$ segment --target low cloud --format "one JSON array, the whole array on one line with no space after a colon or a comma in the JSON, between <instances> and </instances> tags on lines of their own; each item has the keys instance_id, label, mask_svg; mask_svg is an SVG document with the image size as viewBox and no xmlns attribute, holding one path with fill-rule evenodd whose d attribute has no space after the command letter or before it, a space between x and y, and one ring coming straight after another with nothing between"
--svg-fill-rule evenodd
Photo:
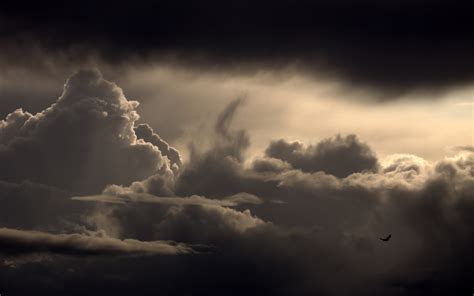
<instances>
[{"instance_id":1,"label":"low cloud","mask_svg":"<svg viewBox=\"0 0 474 296\"><path fill-rule=\"evenodd\" d=\"M153 203L167 205L176 205L180 206L193 205L213 205L227 207L234 207L241 204L258 204L263 203L261 199L254 195L242 192L222 199L209 199L201 196L179 197L159 197L144 193L139 193L129 192L116 195L106 194L86 196L82 196L72 197L72 200L83 201L94 201L98 202L122 204L134 202L141 203Z\"/></svg>"},{"instance_id":2,"label":"low cloud","mask_svg":"<svg viewBox=\"0 0 474 296\"><path fill-rule=\"evenodd\" d=\"M194 252L192 247L186 245L163 241L152 241L146 242L133 239L129 239L121 240L107 236L104 232L94 233L94 235L80 234L54 234L36 231L32 231L4 228L0 228L0 253L16 255L35 253L40 253L83 256L88 255L171 255L190 253Z\"/></svg>"}]
</instances>

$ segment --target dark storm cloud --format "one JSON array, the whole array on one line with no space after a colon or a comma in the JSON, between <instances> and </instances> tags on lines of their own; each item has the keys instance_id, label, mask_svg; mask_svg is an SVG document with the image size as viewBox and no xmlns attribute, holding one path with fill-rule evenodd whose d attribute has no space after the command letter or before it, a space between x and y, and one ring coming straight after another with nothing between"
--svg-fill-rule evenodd
<instances>
[{"instance_id":1,"label":"dark storm cloud","mask_svg":"<svg viewBox=\"0 0 474 296\"><path fill-rule=\"evenodd\" d=\"M304 148L303 144L296 142L289 143L284 140L272 142L265 152L267 156L279 159L286 161L295 168L307 172L315 172L320 171L340 177L345 177L353 173L365 171L376 171L378 166L377 159L375 155L367 144L361 143L355 135L349 135L345 137L338 135L336 137L323 140L316 145L310 145Z\"/></svg>"},{"instance_id":2,"label":"dark storm cloud","mask_svg":"<svg viewBox=\"0 0 474 296\"><path fill-rule=\"evenodd\" d=\"M75 60L87 60L91 54L113 63L126 64L134 61L157 57L163 60L171 59L179 63L220 70L275 68L294 66L319 76L340 79L351 85L376 89L388 96L412 90L439 90L474 82L473 62L474 42L472 36L474 25L470 12L474 8L470 1L347 1L232 1L224 4L217 1L201 1L197 3L166 1L153 2L137 1L119 5L111 1L100 2L84 1L72 8L61 3L29 3L28 8L15 3L2 4L2 53L4 62L14 56L24 56L27 47L54 55L68 56ZM32 59L17 59L18 63L39 62Z\"/></svg>"}]
</instances>

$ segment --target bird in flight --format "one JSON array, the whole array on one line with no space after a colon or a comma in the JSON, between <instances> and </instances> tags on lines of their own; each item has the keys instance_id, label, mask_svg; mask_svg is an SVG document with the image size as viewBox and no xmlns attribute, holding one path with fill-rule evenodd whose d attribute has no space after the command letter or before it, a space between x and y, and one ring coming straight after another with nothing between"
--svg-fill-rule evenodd
<instances>
[{"instance_id":1,"label":"bird in flight","mask_svg":"<svg viewBox=\"0 0 474 296\"><path fill-rule=\"evenodd\" d=\"M391 234L390 234L385 238L378 238L382 241L385 241L386 242L390 240L391 236Z\"/></svg>"}]
</instances>

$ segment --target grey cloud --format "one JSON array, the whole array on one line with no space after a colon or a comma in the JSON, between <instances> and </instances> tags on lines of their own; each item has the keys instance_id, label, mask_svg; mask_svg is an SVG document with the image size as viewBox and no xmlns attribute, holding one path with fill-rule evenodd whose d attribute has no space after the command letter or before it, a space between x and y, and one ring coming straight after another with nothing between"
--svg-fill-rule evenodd
<instances>
[{"instance_id":1,"label":"grey cloud","mask_svg":"<svg viewBox=\"0 0 474 296\"><path fill-rule=\"evenodd\" d=\"M466 145L464 146L458 146L454 147L455 150L460 151L467 151L474 152L474 146L470 145Z\"/></svg>"},{"instance_id":2,"label":"grey cloud","mask_svg":"<svg viewBox=\"0 0 474 296\"><path fill-rule=\"evenodd\" d=\"M474 230L471 217L473 208L472 194L474 187L474 179L471 173L474 154L459 153L460 155L440 161L435 165L420 163L418 158L396 158L386 165L387 172L354 174L342 179L320 173L304 173L300 171L292 171L281 175L280 190L290 190L290 197L284 209L273 222L278 225L284 221L284 215L288 215L290 220L299 220L299 227L313 226L318 230L312 235L319 236L327 232L332 233L324 239L329 241L331 245L342 247L349 257L344 259L345 263L352 262L353 266L344 267L343 272L357 272L368 284L369 289L376 289L377 293L392 291L396 295L427 295L436 289L440 291L467 291L469 287L467 274L474 270L474 263L468 247L473 245L472 234ZM390 244L380 245L378 238L389 233L393 235ZM351 241L351 247L345 250L344 243L347 239ZM370 290L361 289L361 295L371 294ZM266 217L258 209L254 212L261 217ZM335 238L339 235L343 236L341 241ZM291 215L283 211L296 213ZM333 292L337 295L345 293ZM401 168L393 169L396 165ZM419 165L413 166L416 161Z\"/></svg>"},{"instance_id":3,"label":"grey cloud","mask_svg":"<svg viewBox=\"0 0 474 296\"><path fill-rule=\"evenodd\" d=\"M238 205L247 206L248 202L239 201L242 197L236 196L223 201L209 200L199 197L166 199L160 202L158 197L151 197L152 200L128 202L122 204L108 203L97 203L97 207L93 210L88 212L85 221L89 228L96 229L105 229L108 233L111 229L117 237L135 237L141 240L169 240L186 242L192 244L203 244L220 247L222 242L240 238L238 236L257 227L263 227L269 224L256 216L252 215L250 210L239 210L232 208ZM103 199L97 198L93 201L103 201ZM250 202L256 202L253 198Z\"/></svg>"},{"instance_id":4,"label":"grey cloud","mask_svg":"<svg viewBox=\"0 0 474 296\"><path fill-rule=\"evenodd\" d=\"M166 156L170 161L171 165L175 165L179 167L182 163L181 156L179 153L179 151L172 147L166 142L157 134L153 130L148 124L140 124L134 128L135 133L138 139L142 139L146 142L148 142L156 146L161 151L162 155Z\"/></svg>"},{"instance_id":5,"label":"grey cloud","mask_svg":"<svg viewBox=\"0 0 474 296\"><path fill-rule=\"evenodd\" d=\"M27 11L21 4L7 3L2 11L1 25L5 32L1 37L0 61L4 63L37 67L44 63L44 57L37 58L36 52L40 49L46 52L46 56L62 57L74 64L96 57L114 65L160 61L180 63L189 68L254 73L263 70L279 70L291 67L318 77L328 77L352 86L374 89L391 98L409 91L444 90L461 85L472 84L474 78L472 29L473 23L470 16L473 6L470 1L390 1L382 3L370 0L358 1L261 1L254 3L235 1L230 6L213 0L202 3L175 2L169 1L152 2L140 1L117 7L113 1L100 2L86 1L72 13L69 9L55 3L31 4Z\"/></svg>"},{"instance_id":6,"label":"grey cloud","mask_svg":"<svg viewBox=\"0 0 474 296\"><path fill-rule=\"evenodd\" d=\"M282 160L274 158L265 158L261 159L256 159L253 163L251 168L257 172L265 173L264 172L278 173L286 170L291 169L291 165L288 163Z\"/></svg>"},{"instance_id":7,"label":"grey cloud","mask_svg":"<svg viewBox=\"0 0 474 296\"><path fill-rule=\"evenodd\" d=\"M240 169L244 160L244 154L250 143L249 137L245 130L234 130L230 125L239 107L243 102L242 98L233 101L217 116L211 140L211 147L203 151L191 142L190 149L190 157L189 161L171 170L163 169L145 179L131 183L130 186L115 185L107 186L102 193L116 195L122 192L135 193L148 193L157 196L183 196L200 195L214 197L218 196L222 198L245 192L245 188L239 190L234 186L228 186L227 182L232 183L239 179L234 176L235 171ZM153 139L152 130L141 124L139 130L141 135L147 133L153 144L157 138ZM215 186L217 188L228 188L227 192L207 190ZM164 147L165 153L178 152L173 149L168 151ZM174 156L179 158L179 153Z\"/></svg>"},{"instance_id":8,"label":"grey cloud","mask_svg":"<svg viewBox=\"0 0 474 296\"><path fill-rule=\"evenodd\" d=\"M216 188L227 188L227 193L222 193L228 195L247 190L243 189L234 192L232 183L238 179L234 174L241 167L244 156L244 153L250 144L249 137L245 130L234 130L231 126L232 121L239 107L243 104L243 99L237 99L229 104L218 116L214 128L213 142L211 147L204 152L198 151L195 147L191 146L191 154L189 162L185 164L185 166L176 184L176 192L182 195L195 194L214 195L222 192ZM218 190L211 190L213 186Z\"/></svg>"},{"instance_id":9,"label":"grey cloud","mask_svg":"<svg viewBox=\"0 0 474 296\"><path fill-rule=\"evenodd\" d=\"M155 241L145 242L132 239L121 240L109 237L103 232L92 235L88 234L52 234L43 232L12 229L6 228L0 228L0 252L6 254L20 255L24 253L28 254L33 253L46 253L70 255L170 255L183 254L193 252L191 247L183 244L161 241Z\"/></svg>"},{"instance_id":10,"label":"grey cloud","mask_svg":"<svg viewBox=\"0 0 474 296\"><path fill-rule=\"evenodd\" d=\"M470 215L473 205L469 196L474 187L474 180L470 173L473 154L453 157L421 169L413 169L413 163L420 160L415 157L395 157L377 173L355 173L343 179L322 173L306 173L299 170L286 171L278 175L279 182L269 196L285 198L286 204L274 205L267 203L256 206L252 212L258 216L253 216L250 212L209 205L172 206L162 211L133 207L118 207L112 216L120 221L127 234L138 233L148 227L152 236L159 239L169 239L216 246L222 258L236 257L243 264L263 264L255 275L261 281L273 282L281 273L288 275L289 269L295 277L286 278L268 290L279 295L294 291L335 295L344 295L349 291L356 295L369 295L382 293L423 295L433 290L431 285L436 285L442 291L465 291L468 287L462 279L474 269L474 265L469 256L473 230ZM391 233L394 238L388 243L379 242L378 237ZM285 215L298 223L290 227L285 226ZM456 173L446 172L447 164L451 165ZM257 285L251 277L242 283ZM268 211L273 212L275 219L268 219ZM238 264L238 270L246 270L247 266ZM141 219L149 224L137 224ZM452 254L458 254L462 261ZM458 266L460 271L452 271Z\"/></svg>"},{"instance_id":11,"label":"grey cloud","mask_svg":"<svg viewBox=\"0 0 474 296\"><path fill-rule=\"evenodd\" d=\"M367 144L360 142L358 138L354 135L349 135L345 137L338 135L334 138L324 139L316 145L310 145L304 148L303 144L296 142L289 143L283 140L272 142L265 152L267 156L283 160L288 162L295 168L308 172L322 171L340 177L344 177L356 172L369 171L376 171L378 163L375 155Z\"/></svg>"},{"instance_id":12,"label":"grey cloud","mask_svg":"<svg viewBox=\"0 0 474 296\"><path fill-rule=\"evenodd\" d=\"M150 255L145 261L137 256L114 256L114 263L103 256L91 256L89 262L57 258L51 262L30 263L14 268L0 267L1 279L12 279L11 291L20 291L23 286L43 288L53 294L109 293L128 294L138 289L154 294L158 291L171 295L253 294L266 295L394 295L459 294L470 292L474 265L472 258L473 229L474 153L465 150L434 163L412 155L393 155L379 165L374 153L354 136L329 138L316 145L305 146L299 143L275 142L268 147L276 150L247 167L244 154L250 143L246 131L233 129L231 122L242 102L236 100L218 116L210 149L201 151L196 146L189 161L173 172L164 158L160 160L162 167L140 179L141 172L127 171L135 176L134 182L103 186L101 194L92 193L79 199L102 202L77 202L68 197L80 194L28 181L22 183L0 182L2 223L11 229L0 229L0 247L6 253L16 251L24 255L40 252L56 254L105 255L150 254L151 245L160 250L181 246L190 252L189 256L171 256L158 260ZM18 111L2 124L1 143L19 142L19 130L32 123L42 126L49 123L35 118L65 109L70 110L70 100L52 107L43 115L33 115ZM161 154L157 145L134 139L133 123L121 117L134 114L121 111L120 119L128 126L100 124L123 132L112 132L111 135L128 135L130 139L112 140L108 137L99 137L98 142L111 149L135 144L152 153L143 155L143 159L154 159ZM44 232L52 226L53 232L66 233L67 226L56 220L56 215L74 225L83 224L94 232L76 231L72 234L55 234ZM45 267L51 278L59 278L57 285L43 285L35 276L35 268ZM80 117L96 111L95 105L106 104L92 98L93 104L84 104L80 113L68 112L67 116ZM191 253L196 245L212 246L213 253L197 256ZM39 211L30 221L9 214L23 207L22 215ZM91 79L89 83L108 93L101 80ZM392 233L392 240L385 244L377 238ZM15 227L41 229L42 232L11 230ZM54 144L71 141L69 137L58 137ZM33 139L51 139L45 131ZM78 269L78 272L61 272L69 268ZM87 98L91 93L79 91ZM179 240L185 244L167 243ZM78 132L72 138L85 135ZM114 237L104 236L104 231Z\"/></svg>"},{"instance_id":13,"label":"grey cloud","mask_svg":"<svg viewBox=\"0 0 474 296\"><path fill-rule=\"evenodd\" d=\"M34 115L19 109L11 113L0 124L0 159L4 167L0 175L3 180L18 181L27 179L79 192L89 193L102 189L105 185L113 183L126 185L136 180L141 180L162 170L166 170L167 165L158 147L137 138L134 131L134 124L139 118L136 109L138 102L127 100L122 91L117 85L104 79L97 70L78 72L68 79L62 94L56 102L46 109ZM173 150L168 146L168 154Z\"/></svg>"},{"instance_id":14,"label":"grey cloud","mask_svg":"<svg viewBox=\"0 0 474 296\"><path fill-rule=\"evenodd\" d=\"M248 193L244 192L240 192L236 194L235 194L224 199L238 204L260 204L263 202L262 199L255 195Z\"/></svg>"},{"instance_id":15,"label":"grey cloud","mask_svg":"<svg viewBox=\"0 0 474 296\"><path fill-rule=\"evenodd\" d=\"M228 207L233 207L242 204L258 204L263 203L261 199L254 195L243 192L221 199L210 199L200 196L195 195L188 197L160 197L145 193L126 192L126 191L117 195L106 194L85 196L80 196L72 197L71 200L84 201L93 201L100 202L121 204L137 202L138 203L153 203L165 205L176 205L180 206L195 205L212 205Z\"/></svg>"},{"instance_id":16,"label":"grey cloud","mask_svg":"<svg viewBox=\"0 0 474 296\"><path fill-rule=\"evenodd\" d=\"M207 242L219 245L226 240L239 239L239 235L258 228L268 226L268 223L252 215L250 210L238 211L229 208L217 206L191 206L189 207L171 207L165 214L162 220L156 226L156 235L165 239L172 237L185 242L202 243Z\"/></svg>"},{"instance_id":17,"label":"grey cloud","mask_svg":"<svg viewBox=\"0 0 474 296\"><path fill-rule=\"evenodd\" d=\"M471 258L466 247L474 244L469 238L473 230L467 213L471 212L472 202L469 198L473 191L473 154L464 150L456 156L432 164L421 158L411 155L394 155L380 167L372 151L354 137L345 138L338 137L321 142L321 150L331 155L333 148L336 153L358 151L348 163L347 173L342 177L325 173L286 168L280 170L272 168L263 170L245 169L239 161L228 162L226 157L222 157L201 167L201 175L194 171L195 182L203 186L196 189L219 195L239 188L268 200L279 199L285 204L266 203L252 208L252 212L265 221L270 221L277 225L277 233L288 227L313 229L313 233L302 236L312 235L317 240L309 243L314 249L305 254L312 257L326 249L316 245L322 241L327 242L330 256L340 257L342 262L328 260L328 287L321 283L309 290L339 295L345 293L338 289L341 285L353 290L355 294L385 293L423 295L431 291L431 285L436 285L442 291L467 291L464 274L469 274L474 268L472 260L459 261L450 254L461 254L463 258ZM313 283L323 278L321 267L312 266L295 258L293 264L302 268L301 274L317 274L317 280L308 275L301 277ZM195 234L186 234L185 226L166 233L170 239L174 235L183 239L186 235L201 242ZM392 232L394 239L387 245L380 245L378 238ZM366 156L370 164L363 168L354 168L354 162ZM256 244L265 244L263 237L269 233L265 230L259 233L261 240L254 238ZM214 183L201 183L197 180L206 180L211 173ZM305 150L302 144L292 146L291 151ZM343 267L337 272L330 267L339 264ZM461 272L450 272L458 263ZM358 287L357 282L369 283L367 287ZM291 230L285 239L285 243L294 234ZM298 242L295 248L304 248L304 244ZM289 256L285 251L274 256ZM351 145L361 146L351 150ZM195 208L182 210L192 212ZM403 277L409 270L410 276ZM219 173L212 172L218 167ZM431 257L439 258L432 262ZM340 160L334 156L333 161ZM393 290L402 289L399 293Z\"/></svg>"},{"instance_id":18,"label":"grey cloud","mask_svg":"<svg viewBox=\"0 0 474 296\"><path fill-rule=\"evenodd\" d=\"M104 194L109 194L116 195L125 192L148 193L158 196L175 196L174 190L175 190L176 175L172 171L168 170L164 170L157 173L141 181L135 181L129 186L115 185L115 184L107 186L103 191Z\"/></svg>"},{"instance_id":19,"label":"grey cloud","mask_svg":"<svg viewBox=\"0 0 474 296\"><path fill-rule=\"evenodd\" d=\"M231 129L232 122L238 109L244 102L244 98L240 98L233 101L219 114L215 124L215 129L216 137L214 138L215 142L212 152L217 157L221 156L232 157L239 161L243 161L243 152L249 147L250 143L249 137L245 130L235 130Z\"/></svg>"}]
</instances>

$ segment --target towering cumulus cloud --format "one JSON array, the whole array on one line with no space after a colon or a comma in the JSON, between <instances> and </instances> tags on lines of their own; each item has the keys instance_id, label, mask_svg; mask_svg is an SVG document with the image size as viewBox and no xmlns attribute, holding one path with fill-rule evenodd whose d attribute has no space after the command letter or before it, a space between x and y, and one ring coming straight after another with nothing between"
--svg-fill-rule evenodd
<instances>
[{"instance_id":1,"label":"towering cumulus cloud","mask_svg":"<svg viewBox=\"0 0 474 296\"><path fill-rule=\"evenodd\" d=\"M26 179L71 190L75 192L90 193L102 189L105 185L113 183L126 185L133 181L143 179L159 171L169 169L169 162L165 160L159 148L169 157L173 164L179 165L179 154L150 131L143 133L144 127L137 127L140 137L147 138L138 140L133 127L139 116L135 110L139 102L127 100L122 91L117 85L104 79L97 70L79 71L67 80L62 94L56 102L48 108L34 115L19 109L8 115L0 124L0 162L2 163L1 178L10 181L19 181Z\"/></svg>"},{"instance_id":2,"label":"towering cumulus cloud","mask_svg":"<svg viewBox=\"0 0 474 296\"><path fill-rule=\"evenodd\" d=\"M243 103L242 99L233 100L219 114L213 115L214 124L206 147L191 143L189 159L167 143L146 123L138 123L137 102L127 100L119 86L104 79L97 70L78 71L69 78L59 99L49 107L34 115L22 110L12 111L0 125L0 293L15 295L41 294L56 295L330 295L471 295L474 270L474 154L470 145L457 145L453 154L436 161L409 154L396 154L378 158L373 150L355 135L329 137L311 145L283 140L271 141L263 152L251 161L246 157L251 144L251 134L232 125ZM391 234L390 241L379 240Z\"/></svg>"}]
</instances>

